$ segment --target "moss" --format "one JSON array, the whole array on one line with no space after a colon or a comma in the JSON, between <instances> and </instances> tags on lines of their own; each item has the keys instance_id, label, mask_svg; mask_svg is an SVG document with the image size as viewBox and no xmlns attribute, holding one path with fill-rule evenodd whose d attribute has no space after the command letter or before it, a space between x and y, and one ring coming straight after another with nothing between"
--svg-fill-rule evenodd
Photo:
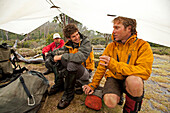
<instances>
[{"instance_id":1,"label":"moss","mask_svg":"<svg viewBox=\"0 0 170 113\"><path fill-rule=\"evenodd\" d=\"M164 96L159 94L159 93L152 91L147 91L145 94L144 98L149 100L152 99L153 99L159 102L163 101L167 102L168 100L169 99Z\"/></svg>"},{"instance_id":2,"label":"moss","mask_svg":"<svg viewBox=\"0 0 170 113\"><path fill-rule=\"evenodd\" d=\"M162 113L160 111L156 110L152 110L148 111L140 111L137 113Z\"/></svg>"},{"instance_id":3,"label":"moss","mask_svg":"<svg viewBox=\"0 0 170 113\"><path fill-rule=\"evenodd\" d=\"M170 83L170 78L168 77L156 76L154 77L150 77L151 80L156 82L169 83Z\"/></svg>"},{"instance_id":4,"label":"moss","mask_svg":"<svg viewBox=\"0 0 170 113\"><path fill-rule=\"evenodd\" d=\"M143 99L143 103L141 109L142 110L137 113L161 113L161 112L157 110L152 108L149 103L150 103L149 100L145 99Z\"/></svg>"},{"instance_id":5,"label":"moss","mask_svg":"<svg viewBox=\"0 0 170 113\"><path fill-rule=\"evenodd\" d=\"M154 54L165 55L170 55L170 48L168 47L151 47Z\"/></svg>"},{"instance_id":6,"label":"moss","mask_svg":"<svg viewBox=\"0 0 170 113\"><path fill-rule=\"evenodd\" d=\"M162 83L158 83L161 87L168 88L170 88L170 84Z\"/></svg>"},{"instance_id":7,"label":"moss","mask_svg":"<svg viewBox=\"0 0 170 113\"><path fill-rule=\"evenodd\" d=\"M123 108L123 106L119 106L118 104L115 108L108 108L103 102L103 106L101 110L102 112L100 113L121 113ZM93 113L94 113L94 112L93 111Z\"/></svg>"},{"instance_id":8,"label":"moss","mask_svg":"<svg viewBox=\"0 0 170 113\"><path fill-rule=\"evenodd\" d=\"M151 90L158 92L158 93L162 93L164 91L161 91L161 87L157 84L145 84L144 87L146 91L153 91Z\"/></svg>"},{"instance_id":9,"label":"moss","mask_svg":"<svg viewBox=\"0 0 170 113\"><path fill-rule=\"evenodd\" d=\"M163 63L165 64L162 63L158 65L154 65L151 67L156 68L158 68L162 70L170 71L170 67L169 69L170 65L168 62Z\"/></svg>"},{"instance_id":10,"label":"moss","mask_svg":"<svg viewBox=\"0 0 170 113\"><path fill-rule=\"evenodd\" d=\"M170 98L170 95L168 94L164 94L165 97Z\"/></svg>"},{"instance_id":11,"label":"moss","mask_svg":"<svg viewBox=\"0 0 170 113\"><path fill-rule=\"evenodd\" d=\"M148 91L146 92L145 93L144 98L149 100L153 97L152 92L153 91Z\"/></svg>"},{"instance_id":12,"label":"moss","mask_svg":"<svg viewBox=\"0 0 170 113\"><path fill-rule=\"evenodd\" d=\"M151 111L152 109L150 105L149 104L149 100L145 99L143 99L143 105L142 103L141 111L145 111L148 112L146 111ZM142 112L142 113L143 113L144 112Z\"/></svg>"},{"instance_id":13,"label":"moss","mask_svg":"<svg viewBox=\"0 0 170 113\"><path fill-rule=\"evenodd\" d=\"M164 106L163 105L156 102L152 100L150 100L154 107L165 112L168 112L168 109Z\"/></svg>"},{"instance_id":14,"label":"moss","mask_svg":"<svg viewBox=\"0 0 170 113\"><path fill-rule=\"evenodd\" d=\"M159 54L153 54L154 57L157 58L156 60L159 60L162 59L162 60L169 60L170 57L170 55L159 55ZM154 60L155 60L155 59Z\"/></svg>"},{"instance_id":15,"label":"moss","mask_svg":"<svg viewBox=\"0 0 170 113\"><path fill-rule=\"evenodd\" d=\"M160 64L162 65L167 64L167 61L162 60L164 61L157 59L155 60L154 58L153 64L155 64L153 65L157 64L161 65Z\"/></svg>"},{"instance_id":16,"label":"moss","mask_svg":"<svg viewBox=\"0 0 170 113\"><path fill-rule=\"evenodd\" d=\"M162 69L152 69L152 72L155 74L157 74L161 76L165 76L170 75L170 72L168 72Z\"/></svg>"},{"instance_id":17,"label":"moss","mask_svg":"<svg viewBox=\"0 0 170 113\"><path fill-rule=\"evenodd\" d=\"M160 103L168 108L168 111L170 111L170 102L163 102L163 101Z\"/></svg>"}]
</instances>

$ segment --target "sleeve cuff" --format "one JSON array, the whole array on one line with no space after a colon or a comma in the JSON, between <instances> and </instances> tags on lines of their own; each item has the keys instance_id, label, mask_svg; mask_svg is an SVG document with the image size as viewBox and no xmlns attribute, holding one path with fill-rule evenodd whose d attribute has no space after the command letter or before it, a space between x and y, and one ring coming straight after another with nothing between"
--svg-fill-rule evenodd
<instances>
[{"instance_id":1,"label":"sleeve cuff","mask_svg":"<svg viewBox=\"0 0 170 113\"><path fill-rule=\"evenodd\" d=\"M108 65L108 70L111 66L112 68L114 63L115 63L115 59L110 57L110 61Z\"/></svg>"},{"instance_id":2,"label":"sleeve cuff","mask_svg":"<svg viewBox=\"0 0 170 113\"><path fill-rule=\"evenodd\" d=\"M88 84L89 87L94 90L96 89L92 84Z\"/></svg>"}]
</instances>

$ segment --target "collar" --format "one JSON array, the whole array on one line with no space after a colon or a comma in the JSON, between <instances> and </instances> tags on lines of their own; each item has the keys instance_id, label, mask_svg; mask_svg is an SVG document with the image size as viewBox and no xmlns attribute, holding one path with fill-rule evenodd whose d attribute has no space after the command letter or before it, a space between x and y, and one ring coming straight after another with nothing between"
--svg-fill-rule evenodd
<instances>
[{"instance_id":1,"label":"collar","mask_svg":"<svg viewBox=\"0 0 170 113\"><path fill-rule=\"evenodd\" d=\"M120 40L116 41L112 33L112 37L110 38L112 38L114 42L116 42L124 44L130 41L132 38L136 38L137 36L137 34L134 34L132 33L125 42L125 43L121 43L123 42Z\"/></svg>"}]
</instances>

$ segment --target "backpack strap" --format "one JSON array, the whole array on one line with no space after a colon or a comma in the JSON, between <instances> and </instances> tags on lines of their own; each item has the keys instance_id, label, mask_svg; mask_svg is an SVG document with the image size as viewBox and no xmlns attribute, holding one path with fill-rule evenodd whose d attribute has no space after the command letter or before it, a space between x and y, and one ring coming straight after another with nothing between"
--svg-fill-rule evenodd
<instances>
[{"instance_id":1,"label":"backpack strap","mask_svg":"<svg viewBox=\"0 0 170 113\"><path fill-rule=\"evenodd\" d=\"M7 51L8 48L7 43L4 43L0 45L0 48L6 49ZM11 59L6 59L8 60L0 60L0 63L9 61Z\"/></svg>"},{"instance_id":2,"label":"backpack strap","mask_svg":"<svg viewBox=\"0 0 170 113\"><path fill-rule=\"evenodd\" d=\"M14 66L14 70L19 66L16 66L15 61L19 61L19 59L18 59L16 54L14 50L12 48L11 50L11 54L15 55L14 56L14 58L12 59L10 58L6 60L0 60L0 63L4 62L11 61L11 62ZM10 47L7 43L4 43L0 45L0 48L7 49Z\"/></svg>"},{"instance_id":3,"label":"backpack strap","mask_svg":"<svg viewBox=\"0 0 170 113\"><path fill-rule=\"evenodd\" d=\"M18 75L13 79L9 82L4 84L0 85L0 88L2 88L8 85L16 80L20 75L21 74Z\"/></svg>"},{"instance_id":4,"label":"backpack strap","mask_svg":"<svg viewBox=\"0 0 170 113\"><path fill-rule=\"evenodd\" d=\"M9 61L11 59L7 60L1 60L0 63Z\"/></svg>"},{"instance_id":5,"label":"backpack strap","mask_svg":"<svg viewBox=\"0 0 170 113\"><path fill-rule=\"evenodd\" d=\"M0 46L0 48L8 49L7 43L2 43Z\"/></svg>"},{"instance_id":6,"label":"backpack strap","mask_svg":"<svg viewBox=\"0 0 170 113\"><path fill-rule=\"evenodd\" d=\"M11 59L10 60L14 66L15 68L14 69L18 68L17 67L15 63L15 61L19 61L19 60L14 50L12 48L11 50L11 54L15 55L14 56L14 57L15 58Z\"/></svg>"},{"instance_id":7,"label":"backpack strap","mask_svg":"<svg viewBox=\"0 0 170 113\"><path fill-rule=\"evenodd\" d=\"M22 85L28 97L28 106L34 106L35 104L35 100L33 95L31 95L28 89L22 76L19 77L21 84L22 82ZM32 104L31 102L32 99Z\"/></svg>"}]
</instances>

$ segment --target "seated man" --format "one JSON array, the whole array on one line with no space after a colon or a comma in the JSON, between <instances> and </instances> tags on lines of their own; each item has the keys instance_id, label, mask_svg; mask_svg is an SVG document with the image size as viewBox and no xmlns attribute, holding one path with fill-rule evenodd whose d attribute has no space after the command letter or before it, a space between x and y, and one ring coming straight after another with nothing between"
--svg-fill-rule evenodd
<instances>
[{"instance_id":1,"label":"seated man","mask_svg":"<svg viewBox=\"0 0 170 113\"><path fill-rule=\"evenodd\" d=\"M67 107L73 99L74 98L75 88L74 90L76 82L83 84L88 84L89 78L90 78L90 74L94 69L94 57L92 48L90 40L86 37L80 33L76 25L74 24L69 24L63 29L63 33L64 35L68 40L65 44L64 49L65 47L65 51L64 54L60 55L55 55L53 60L55 61L53 62L61 62L61 65L66 69L65 80L64 82L63 80L63 76L60 76L56 77L55 83L51 88L49 94L49 95L54 94L60 91L64 90L64 93L59 102L57 107L60 109L63 109Z\"/></svg>"},{"instance_id":2,"label":"seated man","mask_svg":"<svg viewBox=\"0 0 170 113\"><path fill-rule=\"evenodd\" d=\"M144 93L144 84L143 80L147 80L149 77L151 73L152 69L153 58L153 54L150 46L149 43L141 39L137 39L136 24L136 20L134 19L123 17L118 17L113 20L114 26L113 25L114 30L113 31L112 38L113 42L108 45L104 51L102 56L99 57L100 61L91 83L83 87L85 94L89 95L93 93L94 91L98 86L103 76L105 76L106 80L105 85L103 89L103 95L104 103L110 108L115 108L115 107L119 102L122 95L124 92L126 95L126 99L123 110L123 113L136 113L140 110Z\"/></svg>"},{"instance_id":3,"label":"seated man","mask_svg":"<svg viewBox=\"0 0 170 113\"><path fill-rule=\"evenodd\" d=\"M55 42L53 42L42 49L43 58L45 61L45 58L50 50L51 51L52 51L63 47L64 45L64 39L63 41L58 33L55 33L53 36L53 41ZM47 70L47 71L42 74L46 75L52 72L52 69L50 67L46 66Z\"/></svg>"}]
</instances>

